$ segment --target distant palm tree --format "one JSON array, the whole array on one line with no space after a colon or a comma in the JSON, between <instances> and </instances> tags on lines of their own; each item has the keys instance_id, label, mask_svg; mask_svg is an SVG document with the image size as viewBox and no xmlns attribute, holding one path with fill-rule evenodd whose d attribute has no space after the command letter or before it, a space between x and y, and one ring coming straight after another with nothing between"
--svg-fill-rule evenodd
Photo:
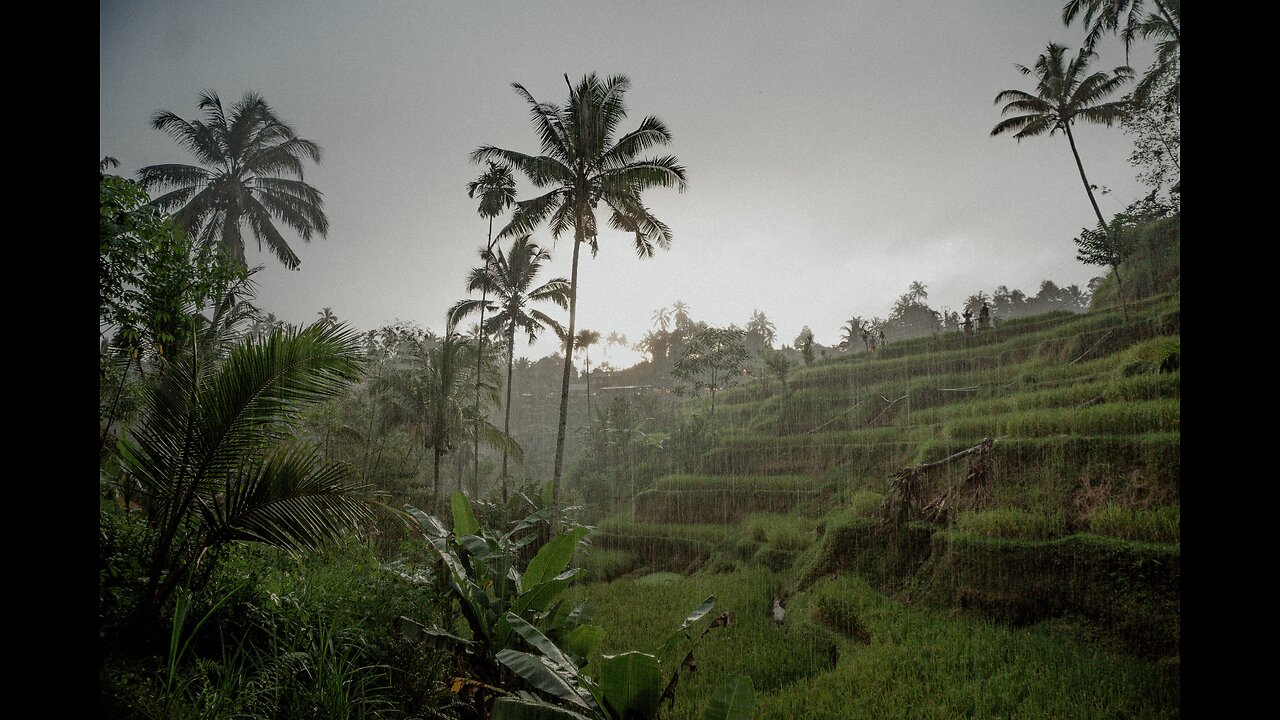
<instances>
[{"instance_id":1,"label":"distant palm tree","mask_svg":"<svg viewBox=\"0 0 1280 720\"><path fill-rule=\"evenodd\" d=\"M670 324L670 319L669 312L665 306L654 311L651 322L663 332L667 332Z\"/></svg>"},{"instance_id":2,"label":"distant palm tree","mask_svg":"<svg viewBox=\"0 0 1280 720\"><path fill-rule=\"evenodd\" d=\"M758 310L754 310L751 318L746 327L747 334L756 334L760 336L763 341L764 347L771 348L773 343L776 339L776 327L767 317L764 312Z\"/></svg>"},{"instance_id":3,"label":"distant palm tree","mask_svg":"<svg viewBox=\"0 0 1280 720\"><path fill-rule=\"evenodd\" d=\"M551 189L541 196L518 202L512 218L499 237L526 235L546 220L555 238L571 229L574 233L568 335L570 339L563 369L560 412L552 487L553 534L558 534L559 503L568 407L568 390L572 361L572 339L575 332L578 264L581 245L588 244L594 255L598 248L598 225L595 211L602 202L608 209L610 226L634 234L635 250L640 257L652 257L655 246L666 249L672 240L671 230L645 207L640 194L654 187L686 188L685 170L672 155L638 159L640 152L669 142L672 136L662 121L652 116L643 119L638 128L615 139L615 131L627 114L624 98L631 81L621 74L602 79L592 72L574 86L565 75L570 93L566 107L537 101L520 83L512 86L530 104L543 155L535 156L487 145L472 152L472 160L500 159L522 172L538 187Z\"/></svg>"},{"instance_id":4,"label":"distant palm tree","mask_svg":"<svg viewBox=\"0 0 1280 720\"><path fill-rule=\"evenodd\" d=\"M328 326L336 325L337 321L337 317L332 311L332 307L325 307L316 314L321 315L321 322Z\"/></svg>"},{"instance_id":5,"label":"distant palm tree","mask_svg":"<svg viewBox=\"0 0 1280 720\"><path fill-rule=\"evenodd\" d=\"M678 300L672 305L676 327L679 329L685 328L690 324L689 305L681 300Z\"/></svg>"},{"instance_id":6,"label":"distant palm tree","mask_svg":"<svg viewBox=\"0 0 1280 720\"><path fill-rule=\"evenodd\" d=\"M857 316L852 316L842 328L842 339L840 345L841 349L850 350L855 340L863 340L865 345L867 342L866 323Z\"/></svg>"},{"instance_id":7,"label":"distant palm tree","mask_svg":"<svg viewBox=\"0 0 1280 720\"><path fill-rule=\"evenodd\" d=\"M488 234L486 247L481 255L487 269L491 260L494 242L493 233L493 220L513 205L516 199L516 188L513 173L508 165L488 161L488 170L467 186L468 197L473 198L480 196L479 214L488 220ZM483 356L484 338L479 329L485 325L488 285L481 284L478 289L483 293L479 307L480 317L476 335L479 351L476 359L478 364ZM473 483L478 483L479 461L479 438L477 434L474 446ZM477 384L474 410L478 415L480 402L480 388ZM477 364L476 379L480 378L480 368ZM505 479L504 475L504 501L505 497Z\"/></svg>"},{"instance_id":8,"label":"distant palm tree","mask_svg":"<svg viewBox=\"0 0 1280 720\"><path fill-rule=\"evenodd\" d=\"M967 297L964 309L971 311L975 316L979 313L982 305L988 302L990 298L985 292L980 290L976 293Z\"/></svg>"},{"instance_id":9,"label":"distant palm tree","mask_svg":"<svg viewBox=\"0 0 1280 720\"><path fill-rule=\"evenodd\" d=\"M914 281L910 284L907 296L912 303L919 303L928 297L927 286L918 281Z\"/></svg>"},{"instance_id":10,"label":"distant palm tree","mask_svg":"<svg viewBox=\"0 0 1280 720\"><path fill-rule=\"evenodd\" d=\"M516 331L523 331L531 344L543 328L549 327L558 333L562 329L557 321L537 309L526 309L530 303L549 302L566 309L568 305L569 281L562 277L554 278L536 287L532 287L544 263L550 262L550 254L531 241L527 235L515 240L508 255L499 249L489 266L473 270L468 282L468 289L473 290L483 285L493 289L497 303L497 313L491 317L485 329L485 333L500 333L506 339L507 365L505 415L503 434L509 436L515 339ZM450 311L451 322L456 322L467 314L484 309L485 301L465 300L455 305ZM507 501L508 451L504 447L501 481L503 502Z\"/></svg>"},{"instance_id":11,"label":"distant palm tree","mask_svg":"<svg viewBox=\"0 0 1280 720\"><path fill-rule=\"evenodd\" d=\"M296 271L301 262L273 222L278 219L309 243L314 233L325 236L330 225L323 209L322 193L303 181L303 157L319 164L322 150L315 142L298 137L293 128L277 117L264 98L250 91L226 113L216 93L206 92L199 96L198 107L205 112L205 120L186 121L169 111L156 112L151 126L165 132L193 153L204 167L181 164L154 165L142 168L137 175L144 188L174 188L152 202L163 210L178 209L172 216L182 227L206 244L221 243L228 254L247 267L241 227L246 224L257 239L260 251L264 242L283 264Z\"/></svg>"},{"instance_id":12,"label":"distant palm tree","mask_svg":"<svg viewBox=\"0 0 1280 720\"><path fill-rule=\"evenodd\" d=\"M587 329L583 329L578 332L575 338L574 345L582 350L585 358L587 397L587 405L588 417L590 417L590 370L589 347L597 343L601 337L599 332Z\"/></svg>"},{"instance_id":13,"label":"distant palm tree","mask_svg":"<svg viewBox=\"0 0 1280 720\"><path fill-rule=\"evenodd\" d=\"M615 345L624 347L628 345L628 341L625 334L621 334L616 331L611 331L606 340L606 346L613 346Z\"/></svg>"},{"instance_id":14,"label":"distant palm tree","mask_svg":"<svg viewBox=\"0 0 1280 720\"><path fill-rule=\"evenodd\" d=\"M472 375L472 354L478 349L448 322L444 335L436 339L408 340L399 343L399 350L390 360L392 367L379 378L388 401L402 405L398 415L411 419L424 448L433 450L433 491L435 503L441 502L440 479L440 462L468 432L475 433L493 447L509 447L513 444L510 438L479 416L472 416L469 394L475 384ZM497 403L497 386L492 382L481 383L490 402ZM462 478L457 478L458 491L462 491Z\"/></svg>"}]
</instances>

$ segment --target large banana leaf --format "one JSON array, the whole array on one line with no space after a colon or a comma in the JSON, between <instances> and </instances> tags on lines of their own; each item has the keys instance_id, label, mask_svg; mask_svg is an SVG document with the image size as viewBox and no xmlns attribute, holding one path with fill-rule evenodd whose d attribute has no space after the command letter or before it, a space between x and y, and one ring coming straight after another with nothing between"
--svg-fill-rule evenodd
<instances>
[{"instance_id":1,"label":"large banana leaf","mask_svg":"<svg viewBox=\"0 0 1280 720\"><path fill-rule=\"evenodd\" d=\"M630 652L612 656L605 656L601 663L600 695L611 718L615 720L650 720L657 716L659 696L662 686L661 672L658 659L652 655L638 652Z\"/></svg>"},{"instance_id":2,"label":"large banana leaf","mask_svg":"<svg viewBox=\"0 0 1280 720\"><path fill-rule=\"evenodd\" d=\"M455 491L451 498L451 506L454 522L454 533L459 536L468 535L474 535L478 532L480 527L468 500L463 493Z\"/></svg>"},{"instance_id":3,"label":"large banana leaf","mask_svg":"<svg viewBox=\"0 0 1280 720\"><path fill-rule=\"evenodd\" d=\"M587 527L577 527L558 536L544 545L530 562L523 575L523 583L526 588L531 588L541 583L549 581L562 573L567 567L577 543L590 531Z\"/></svg>"},{"instance_id":4,"label":"large banana leaf","mask_svg":"<svg viewBox=\"0 0 1280 720\"><path fill-rule=\"evenodd\" d=\"M584 697L568 678L551 667L551 661L523 652L509 649L505 649L498 652L496 656L498 661L509 668L516 674L532 684L535 688L590 712L595 710L595 704L589 693Z\"/></svg>"}]
</instances>

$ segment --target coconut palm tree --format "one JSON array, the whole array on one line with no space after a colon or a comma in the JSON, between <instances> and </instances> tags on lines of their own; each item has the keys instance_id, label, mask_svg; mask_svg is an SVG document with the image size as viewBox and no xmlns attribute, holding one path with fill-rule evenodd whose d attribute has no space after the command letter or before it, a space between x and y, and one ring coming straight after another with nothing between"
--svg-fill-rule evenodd
<instances>
[{"instance_id":1,"label":"coconut palm tree","mask_svg":"<svg viewBox=\"0 0 1280 720\"><path fill-rule=\"evenodd\" d=\"M1116 68L1111 75L1101 71L1085 76L1090 59L1097 55L1084 48L1064 66L1067 51L1065 47L1051 43L1044 54L1040 55L1033 69L1019 65L1014 66L1025 75L1034 75L1037 79L1036 94L1018 90L1002 90L995 98L995 104L1006 103L1001 114L1022 113L1001 121L991 130L991 137L1013 131L1015 140L1062 131L1067 137L1083 183L1100 225L1106 225L1084 171L1070 126L1077 120L1109 126L1123 117L1126 107L1125 102L1099 102L1133 77L1132 69L1124 66Z\"/></svg>"},{"instance_id":2,"label":"coconut palm tree","mask_svg":"<svg viewBox=\"0 0 1280 720\"><path fill-rule=\"evenodd\" d=\"M380 377L388 391L386 398L403 406L398 415L413 425L425 449L433 450L433 495L440 502L440 460L471 433L489 445L512 450L516 447L510 437L479 416L473 414L469 396L476 383L472 376L473 354L479 347L471 343L449 321L444 335L432 341L404 342L391 361L394 366ZM480 384L486 400L495 404L498 400L497 383L486 377ZM457 479L457 490L462 491L462 478L460 474Z\"/></svg>"},{"instance_id":3,"label":"coconut palm tree","mask_svg":"<svg viewBox=\"0 0 1280 720\"><path fill-rule=\"evenodd\" d=\"M549 327L558 333L563 330L557 321L537 309L527 308L531 303L550 302L563 308L568 308L569 281L562 277L557 277L536 287L532 287L544 263L550 262L550 254L530 241L529 235L516 239L507 255L500 250L486 267L473 269L468 284L469 291L484 286L493 290L497 301L497 313L491 317L485 329L485 333L500 333L506 339L507 369L505 412L503 434L509 437L515 338L517 331L523 331L531 344L545 327ZM455 323L469 313L485 309L485 301L465 300L454 305L450 312L450 320ZM507 501L508 449L504 447L501 481L503 503Z\"/></svg>"},{"instance_id":4,"label":"coconut palm tree","mask_svg":"<svg viewBox=\"0 0 1280 720\"><path fill-rule=\"evenodd\" d=\"M1124 41L1126 52L1126 58L1136 36L1143 33L1143 27L1155 19L1166 25L1171 38L1180 45L1180 0L1151 0L1157 11L1143 18L1144 0L1069 0L1063 5L1062 14L1064 25L1069 26L1078 15L1088 30L1085 40L1085 47L1092 50L1100 36L1107 32L1118 32Z\"/></svg>"},{"instance_id":5,"label":"coconut palm tree","mask_svg":"<svg viewBox=\"0 0 1280 720\"><path fill-rule=\"evenodd\" d=\"M1157 59L1134 89L1135 102L1146 102L1149 92L1167 77L1173 77L1168 92L1158 99L1162 102L1180 103L1180 0L1151 0L1156 11L1143 15L1145 0L1068 0L1062 10L1063 23L1068 26L1079 16L1088 31L1084 46L1092 51L1102 34L1109 32L1120 34L1124 42L1127 63L1131 47L1137 37L1156 40Z\"/></svg>"},{"instance_id":6,"label":"coconut palm tree","mask_svg":"<svg viewBox=\"0 0 1280 720\"><path fill-rule=\"evenodd\" d=\"M866 322L857 316L852 316L842 328L842 339L839 346L846 351L851 350L855 340L861 339L866 343Z\"/></svg>"},{"instance_id":7,"label":"coconut palm tree","mask_svg":"<svg viewBox=\"0 0 1280 720\"><path fill-rule=\"evenodd\" d=\"M918 281L913 281L910 285L906 295L910 303L918 303L928 298L927 286Z\"/></svg>"},{"instance_id":8,"label":"coconut palm tree","mask_svg":"<svg viewBox=\"0 0 1280 720\"><path fill-rule=\"evenodd\" d=\"M264 243L288 268L297 270L301 262L274 223L278 219L309 243L314 234L326 235L329 223L323 209L322 193L303 181L303 157L319 164L322 150L315 142L298 137L293 128L280 119L262 97L250 91L226 113L216 92L201 93L197 106L205 112L205 120L186 121L168 110L155 113L152 127L165 132L193 153L202 166L171 164L147 166L138 171L138 179L145 188L173 188L152 202L163 210L177 209L173 219L205 244L221 243L227 253L247 268L242 227L247 226L257 239L260 251Z\"/></svg>"},{"instance_id":9,"label":"coconut palm tree","mask_svg":"<svg viewBox=\"0 0 1280 720\"><path fill-rule=\"evenodd\" d=\"M667 332L670 325L670 317L669 312L665 306L654 311L651 321L655 327L659 328L662 332Z\"/></svg>"},{"instance_id":10,"label":"coconut palm tree","mask_svg":"<svg viewBox=\"0 0 1280 720\"><path fill-rule=\"evenodd\" d=\"M1106 232L1107 224L1101 213L1083 168L1070 126L1077 120L1110 126L1125 115L1128 104L1123 101L1099 102L1133 77L1133 71L1126 66L1116 68L1112 74L1097 72L1086 76L1089 62L1097 54L1083 47L1074 59L1066 61L1067 48L1050 43L1045 53L1039 56L1034 69L1019 65L1015 66L1025 75L1035 75L1037 79L1036 95L1017 90L1003 90L995 97L995 104L1006 103L1001 114L1022 113L1001 121L991 130L991 137L1013 131L1015 140L1062 131L1067 137L1081 177L1102 232ZM1122 284L1117 267L1115 273L1123 301Z\"/></svg>"},{"instance_id":11,"label":"coconut palm tree","mask_svg":"<svg viewBox=\"0 0 1280 720\"><path fill-rule=\"evenodd\" d=\"M587 407L588 417L590 417L590 370L589 347L597 343L601 337L599 332L587 329L583 329L578 332L574 340L575 347L582 349L585 358L587 397Z\"/></svg>"},{"instance_id":12,"label":"coconut palm tree","mask_svg":"<svg viewBox=\"0 0 1280 720\"><path fill-rule=\"evenodd\" d=\"M771 348L773 343L776 339L776 327L767 317L763 311L753 310L752 316L745 329L748 336L754 335L759 337L763 347Z\"/></svg>"},{"instance_id":13,"label":"coconut palm tree","mask_svg":"<svg viewBox=\"0 0 1280 720\"><path fill-rule=\"evenodd\" d=\"M519 237L547 222L556 239L571 229L574 234L568 334L570 341L563 369L557 446L552 483L552 518L560 518L559 488L563 466L570 372L572 368L572 339L575 332L578 263L581 245L588 244L594 256L598 249L597 210L602 203L608 211L610 227L632 233L637 256L652 257L656 248L668 249L672 238L671 230L643 205L641 193L655 187L686 189L685 170L672 155L639 159L639 154L656 145L668 144L672 136L662 121L653 116L645 117L636 129L617 138L615 132L627 113L623 98L631 83L625 76L617 75L602 79L592 72L574 86L565 75L570 94L566 106L539 102L518 82L512 86L530 105L543 154L536 156L486 145L471 153L474 161L494 159L505 161L527 176L544 194L517 203L511 220L498 237Z\"/></svg>"},{"instance_id":14,"label":"coconut palm tree","mask_svg":"<svg viewBox=\"0 0 1280 720\"><path fill-rule=\"evenodd\" d=\"M330 307L325 306L322 310L317 313L321 318L321 322L328 326L332 326L337 324L337 318Z\"/></svg>"},{"instance_id":15,"label":"coconut palm tree","mask_svg":"<svg viewBox=\"0 0 1280 720\"><path fill-rule=\"evenodd\" d=\"M689 305L681 300L677 300L672 306L673 310L674 318L677 329L682 329L688 326L691 322L691 318L689 314Z\"/></svg>"},{"instance_id":16,"label":"coconut palm tree","mask_svg":"<svg viewBox=\"0 0 1280 720\"><path fill-rule=\"evenodd\" d=\"M493 221L515 203L516 191L514 176L509 165L488 161L488 170L467 186L468 196L474 199L478 194L480 198L478 213L488 219L488 237L485 249L481 254L487 268L492 257L494 240L493 235ZM481 284L482 301L479 307L480 316L476 338L479 348L477 355L477 363L483 358L484 337L479 331L485 324L486 303L488 287ZM479 458L479 436L475 438L473 461L473 482L478 482ZM478 415L480 402L480 387L476 387L474 412ZM480 366L476 366L476 378L480 377Z\"/></svg>"}]
</instances>

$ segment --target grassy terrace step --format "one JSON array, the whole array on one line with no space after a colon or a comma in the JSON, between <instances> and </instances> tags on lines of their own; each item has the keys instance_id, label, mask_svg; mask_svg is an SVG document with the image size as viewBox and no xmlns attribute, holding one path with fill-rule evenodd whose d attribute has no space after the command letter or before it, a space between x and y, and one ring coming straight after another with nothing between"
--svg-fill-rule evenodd
<instances>
[{"instance_id":1,"label":"grassy terrace step","mask_svg":"<svg viewBox=\"0 0 1280 720\"><path fill-rule=\"evenodd\" d=\"M927 597L941 605L970 608L1011 623L1022 624L1067 614L1081 615L1095 621L1134 650L1153 655L1176 654L1180 635L1180 551L1177 545L1142 543L1085 534L1044 541L986 538L955 532L940 532L933 535L929 564L920 571Z\"/></svg>"},{"instance_id":2,"label":"grassy terrace step","mask_svg":"<svg viewBox=\"0 0 1280 720\"><path fill-rule=\"evenodd\" d=\"M1180 426L1180 401L1175 398L1114 404L1104 404L1083 408L1052 408L1041 410L1029 410L984 417L961 418L943 423L942 435L949 439L977 442L986 437L1040 437L1054 435L1089 435L1093 436L1126 435L1177 431Z\"/></svg>"},{"instance_id":3,"label":"grassy terrace step","mask_svg":"<svg viewBox=\"0 0 1280 720\"><path fill-rule=\"evenodd\" d=\"M731 476L695 476L686 475L662 478L655 488L639 494L636 499L636 520L640 522L685 523L735 523L747 515L757 512L786 513L801 502L814 496L818 491L810 477L794 475L774 476L749 475Z\"/></svg>"},{"instance_id":4,"label":"grassy terrace step","mask_svg":"<svg viewBox=\"0 0 1280 720\"><path fill-rule=\"evenodd\" d=\"M848 474L859 476L883 476L888 468L902 467L915 453L921 442L880 442L871 444L830 443L822 444L811 443L790 445L782 444L714 448L701 456L699 468L703 473L738 474L804 472L818 475L830 470L841 469Z\"/></svg>"},{"instance_id":5,"label":"grassy terrace step","mask_svg":"<svg viewBox=\"0 0 1280 720\"><path fill-rule=\"evenodd\" d=\"M971 417L985 417L1003 414L1057 408L1075 409L1084 404L1096 400L1105 403L1115 403L1180 398L1180 372L1167 374L1134 376L1117 380L1097 380L1090 382L1071 382L1062 387L1022 392L986 399L964 400L938 407L919 410L912 414L912 422L919 424L941 423L947 420Z\"/></svg>"},{"instance_id":6,"label":"grassy terrace step","mask_svg":"<svg viewBox=\"0 0 1280 720\"><path fill-rule=\"evenodd\" d=\"M600 522L590 538L595 547L627 553L635 562L635 566L689 573L697 569L718 550L736 542L739 533L737 527L711 524L683 524L632 522L619 518L609 518Z\"/></svg>"},{"instance_id":7,"label":"grassy terrace step","mask_svg":"<svg viewBox=\"0 0 1280 720\"><path fill-rule=\"evenodd\" d=\"M910 578L911 594L938 606L967 608L1016 625L1069 614L1086 617L1131 649L1153 655L1176 653L1179 635L1180 551L1177 545L1134 542L1083 533L1051 540L989 538L912 523L897 534L881 531L873 519L855 519L828 528L821 541L796 567L797 586L803 587L831 574L856 573L883 587L897 587Z\"/></svg>"},{"instance_id":8,"label":"grassy terrace step","mask_svg":"<svg viewBox=\"0 0 1280 720\"><path fill-rule=\"evenodd\" d=\"M872 385L851 386L836 381L784 393L758 385L753 398L724 408L717 414L724 425L772 435L805 433L817 430L836 431L888 425L904 418L910 422L922 422L917 416L932 409L1000 398L1016 402L1018 408L1035 407L1042 398L1050 405L1080 404L1102 395L1110 402L1178 396L1177 382L1164 373L1154 380L1141 374L1177 370L1178 337L1158 336L1103 358L1094 353L1084 362L1066 363L1034 358L978 371L885 378L878 375ZM1086 385L1097 391L1084 397ZM1060 394L1035 394L1057 389Z\"/></svg>"},{"instance_id":9,"label":"grassy terrace step","mask_svg":"<svg viewBox=\"0 0 1280 720\"><path fill-rule=\"evenodd\" d=\"M1084 645L1056 623L1022 629L908 609L880 594L861 578L842 576L817 582L806 601L809 616L849 638L841 644L839 663L833 670L803 679L779 691L758 698L756 719L805 718L815 720L862 718L914 720L921 718L1179 718L1180 689L1176 666L1164 666L1150 661L1118 655Z\"/></svg>"}]
</instances>

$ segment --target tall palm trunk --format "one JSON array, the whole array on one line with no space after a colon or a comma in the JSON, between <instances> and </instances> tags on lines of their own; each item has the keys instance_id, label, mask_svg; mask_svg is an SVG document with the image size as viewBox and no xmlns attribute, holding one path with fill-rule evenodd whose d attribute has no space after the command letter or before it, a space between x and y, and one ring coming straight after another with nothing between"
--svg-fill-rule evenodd
<instances>
[{"instance_id":1,"label":"tall palm trunk","mask_svg":"<svg viewBox=\"0 0 1280 720\"><path fill-rule=\"evenodd\" d=\"M1099 225L1107 236L1110 243L1114 246L1116 238L1110 236L1110 231L1101 213L1090 185L1085 174L1070 127L1070 123L1064 123L1065 131L1069 141L1072 152L1092 206L1098 219ZM1117 265L1112 265L1118 285L1124 321L1127 325L1127 305L1125 301L1122 281Z\"/></svg>"},{"instance_id":2,"label":"tall palm trunk","mask_svg":"<svg viewBox=\"0 0 1280 720\"><path fill-rule=\"evenodd\" d=\"M515 326L513 322L508 333L508 364L504 427L504 436L510 438L509 428L511 409L513 366L514 344ZM508 474L508 448L504 443L501 482L502 499L504 506L508 498L507 480Z\"/></svg>"},{"instance_id":3,"label":"tall palm trunk","mask_svg":"<svg viewBox=\"0 0 1280 720\"><path fill-rule=\"evenodd\" d=\"M438 443L434 449L433 472L433 501L438 509L443 507L440 497L440 460L443 453Z\"/></svg>"},{"instance_id":4,"label":"tall palm trunk","mask_svg":"<svg viewBox=\"0 0 1280 720\"><path fill-rule=\"evenodd\" d=\"M562 387L559 412L559 421L553 477L552 508L552 523L551 534L553 538L558 536L560 513L560 483L563 464L567 419L570 374L572 366L572 358L576 317L576 295L580 247L584 240L582 227L584 223L580 220L576 224L571 276L569 325L567 331L566 354L562 378ZM580 209L578 217L582 218L585 214Z\"/></svg>"},{"instance_id":5,"label":"tall palm trunk","mask_svg":"<svg viewBox=\"0 0 1280 720\"><path fill-rule=\"evenodd\" d=\"M476 368L475 409L475 413L477 424L479 416L481 377L481 364L483 356L483 333L485 310L487 303L487 285L482 290L482 301L480 309L480 318L477 333L478 346ZM493 243L492 231L493 217L490 215L487 247L485 258L485 269L487 274L489 270ZM478 461L479 433L476 432L474 443L473 483L478 487Z\"/></svg>"}]
</instances>

